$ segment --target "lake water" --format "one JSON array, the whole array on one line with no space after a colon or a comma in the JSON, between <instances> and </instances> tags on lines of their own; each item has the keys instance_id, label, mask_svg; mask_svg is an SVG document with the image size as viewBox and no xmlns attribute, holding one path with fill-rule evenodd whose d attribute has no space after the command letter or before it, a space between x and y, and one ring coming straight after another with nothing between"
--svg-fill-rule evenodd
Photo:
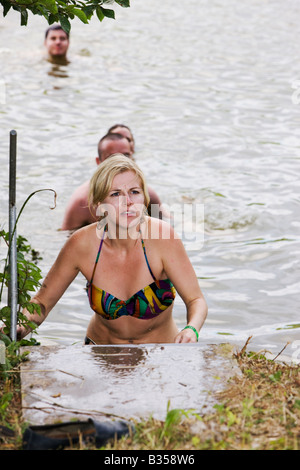
<instances>
[{"instance_id":1,"label":"lake water","mask_svg":"<svg viewBox=\"0 0 300 470\"><path fill-rule=\"evenodd\" d=\"M299 304L300 276L300 106L298 92L300 88L300 32L298 23L300 6L297 0L251 0L222 2L218 0L189 0L175 8L173 0L132 0L131 9L116 8L116 21L106 19L101 24L94 18L88 26L76 20L72 23L69 65L56 70L44 58L43 36L47 25L44 19L30 15L28 27L19 27L19 15L12 11L0 23L0 124L1 154L0 191L1 201L0 216L1 226L8 227L8 171L9 131L15 128L18 134L17 193L18 208L33 190L52 187L57 193L57 207L52 211L53 199L51 192L38 193L30 200L22 216L18 230L42 256L40 266L45 275L69 233L58 231L67 201L75 188L91 176L96 167L95 162L98 141L114 123L124 122L132 128L136 142L136 160L144 171L150 184L167 205L186 203L204 208L204 215L195 221L199 234L204 226L203 243L196 247L187 242L187 248L209 306L209 315L200 335L200 343L230 342L242 346L252 334L252 349L265 348L276 354L289 342L285 354L299 356L300 324ZM39 338L66 345L82 341L91 314L84 288L84 279L79 275L39 330ZM179 327L185 326L185 307L178 297L173 312ZM1 243L1 259L5 250Z\"/></svg>"}]
</instances>

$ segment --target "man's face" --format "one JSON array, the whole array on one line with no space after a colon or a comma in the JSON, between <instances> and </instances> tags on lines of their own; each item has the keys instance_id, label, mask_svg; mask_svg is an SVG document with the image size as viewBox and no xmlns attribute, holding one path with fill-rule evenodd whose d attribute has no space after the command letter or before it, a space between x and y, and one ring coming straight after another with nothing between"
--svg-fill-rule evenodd
<instances>
[{"instance_id":1,"label":"man's face","mask_svg":"<svg viewBox=\"0 0 300 470\"><path fill-rule=\"evenodd\" d=\"M45 45L49 54L50 55L56 57L62 57L66 55L69 45L69 40L67 34L62 30L50 30L45 41Z\"/></svg>"},{"instance_id":2,"label":"man's face","mask_svg":"<svg viewBox=\"0 0 300 470\"><path fill-rule=\"evenodd\" d=\"M98 156L96 159L97 164L101 163L102 162L112 155L116 153L120 153L130 158L132 158L132 152L130 144L127 139L124 138L124 139L113 141L108 140L101 143L101 162Z\"/></svg>"}]
</instances>

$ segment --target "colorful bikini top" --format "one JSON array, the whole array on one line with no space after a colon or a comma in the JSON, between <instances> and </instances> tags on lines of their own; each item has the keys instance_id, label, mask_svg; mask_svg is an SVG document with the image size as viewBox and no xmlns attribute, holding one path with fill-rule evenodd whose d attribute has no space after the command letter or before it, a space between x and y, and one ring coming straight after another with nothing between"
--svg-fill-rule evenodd
<instances>
[{"instance_id":1,"label":"colorful bikini top","mask_svg":"<svg viewBox=\"0 0 300 470\"><path fill-rule=\"evenodd\" d=\"M144 254L147 265L151 275L154 281L151 284L140 290L125 301L119 299L93 284L93 279L103 244L105 232L104 232L101 240L92 275L91 281L87 282L86 289L88 295L91 308L98 314L108 320L113 320L125 316L130 316L141 319L149 319L154 318L167 309L173 302L175 298L176 292L172 282L168 279L162 280L158 280L154 277L147 258L144 242L142 238L141 239Z\"/></svg>"}]
</instances>

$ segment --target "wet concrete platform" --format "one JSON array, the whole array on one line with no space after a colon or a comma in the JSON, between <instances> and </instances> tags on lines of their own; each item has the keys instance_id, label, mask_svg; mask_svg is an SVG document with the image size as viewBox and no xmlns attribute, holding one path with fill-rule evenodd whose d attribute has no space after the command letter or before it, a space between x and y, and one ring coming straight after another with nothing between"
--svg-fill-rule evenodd
<instances>
[{"instance_id":1,"label":"wet concrete platform","mask_svg":"<svg viewBox=\"0 0 300 470\"><path fill-rule=\"evenodd\" d=\"M193 409L202 415L212 410L213 405L217 403L216 392L223 390L227 386L228 378L241 373L232 356L232 347L228 345L213 345L187 344L183 345L169 344L149 345L89 346L76 345L72 346L38 346L23 348L22 352L29 351L29 360L21 365L21 379L23 416L27 423L41 425L76 419L80 420L90 418L97 420L110 418L137 419L152 417L165 420L167 408Z\"/></svg>"}]
</instances>

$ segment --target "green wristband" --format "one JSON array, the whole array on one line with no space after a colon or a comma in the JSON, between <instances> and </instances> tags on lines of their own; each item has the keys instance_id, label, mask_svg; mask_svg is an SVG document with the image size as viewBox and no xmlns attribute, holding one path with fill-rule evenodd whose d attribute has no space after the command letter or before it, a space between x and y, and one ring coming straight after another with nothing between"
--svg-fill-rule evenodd
<instances>
[{"instance_id":1,"label":"green wristband","mask_svg":"<svg viewBox=\"0 0 300 470\"><path fill-rule=\"evenodd\" d=\"M191 326L192 325L187 325L182 331L185 329L192 329L196 335L197 341L198 342L199 335L195 327Z\"/></svg>"}]
</instances>

